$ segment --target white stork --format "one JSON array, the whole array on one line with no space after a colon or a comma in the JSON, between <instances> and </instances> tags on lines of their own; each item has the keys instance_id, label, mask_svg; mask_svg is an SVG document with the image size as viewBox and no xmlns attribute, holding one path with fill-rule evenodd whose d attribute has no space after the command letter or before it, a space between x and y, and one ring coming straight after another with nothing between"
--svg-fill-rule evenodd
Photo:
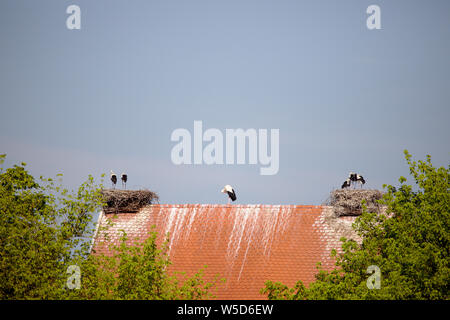
<instances>
[{"instance_id":1,"label":"white stork","mask_svg":"<svg viewBox=\"0 0 450 320\"><path fill-rule=\"evenodd\" d=\"M357 176L356 181L360 183L361 185L361 189L362 187L365 183L365 181L363 177L361 175L357 174Z\"/></svg>"},{"instance_id":2,"label":"white stork","mask_svg":"<svg viewBox=\"0 0 450 320\"><path fill-rule=\"evenodd\" d=\"M364 186L365 182L365 181L363 177L359 174L352 172L350 172L348 178L344 183L341 188L343 189L347 187L350 187L353 183L354 187L356 183L361 183L361 189L363 184Z\"/></svg>"},{"instance_id":3,"label":"white stork","mask_svg":"<svg viewBox=\"0 0 450 320\"><path fill-rule=\"evenodd\" d=\"M341 188L342 189L350 187L351 183L351 182L350 178L347 178L342 185Z\"/></svg>"},{"instance_id":4,"label":"white stork","mask_svg":"<svg viewBox=\"0 0 450 320\"><path fill-rule=\"evenodd\" d=\"M115 186L117 182L117 177L115 173L111 170L111 174L110 176L112 184L112 188L115 189Z\"/></svg>"},{"instance_id":5,"label":"white stork","mask_svg":"<svg viewBox=\"0 0 450 320\"><path fill-rule=\"evenodd\" d=\"M230 198L233 202L234 201L237 199L234 189L229 185L227 185L220 191L223 193L227 193L229 197L228 201L228 205L230 202Z\"/></svg>"},{"instance_id":6,"label":"white stork","mask_svg":"<svg viewBox=\"0 0 450 320\"><path fill-rule=\"evenodd\" d=\"M123 172L121 176L122 186L125 190L126 188L127 178L127 174L124 173Z\"/></svg>"},{"instance_id":7,"label":"white stork","mask_svg":"<svg viewBox=\"0 0 450 320\"><path fill-rule=\"evenodd\" d=\"M349 175L348 179L350 179L350 186L352 183L356 183L357 179L357 174L353 172L350 172Z\"/></svg>"}]
</instances>

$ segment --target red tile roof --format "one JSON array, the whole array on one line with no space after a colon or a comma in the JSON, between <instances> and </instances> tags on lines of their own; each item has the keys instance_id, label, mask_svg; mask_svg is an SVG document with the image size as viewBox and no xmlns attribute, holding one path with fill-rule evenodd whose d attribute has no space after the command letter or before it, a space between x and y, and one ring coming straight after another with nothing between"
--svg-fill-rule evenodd
<instances>
[{"instance_id":1,"label":"red tile roof","mask_svg":"<svg viewBox=\"0 0 450 320\"><path fill-rule=\"evenodd\" d=\"M94 244L94 251L107 253L106 247L108 243L104 240L103 233L108 232L109 242L119 240L121 229L125 230L130 238L143 240L154 224L158 233L158 243L162 242L162 235L170 232L169 255L172 262L170 271L185 271L190 276L206 265L205 280L212 280L216 274L226 278L226 282L220 285L215 293L218 299L266 299L259 292L266 280L279 281L290 286L300 279L306 284L313 280L316 273L316 264L320 261L324 267L331 268L335 262L330 258L331 248L340 248L339 238L349 229L354 217L335 218L331 208L323 206L267 205L149 205L134 213L103 214L100 219L101 226L114 216L114 225L107 231L101 231L97 234Z\"/></svg>"}]
</instances>

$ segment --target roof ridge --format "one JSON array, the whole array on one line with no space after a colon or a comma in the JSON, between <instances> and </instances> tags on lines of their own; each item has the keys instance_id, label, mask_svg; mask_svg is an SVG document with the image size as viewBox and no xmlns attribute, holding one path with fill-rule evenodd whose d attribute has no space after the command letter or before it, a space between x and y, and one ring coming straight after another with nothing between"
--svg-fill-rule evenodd
<instances>
[{"instance_id":1,"label":"roof ridge","mask_svg":"<svg viewBox=\"0 0 450 320\"><path fill-rule=\"evenodd\" d=\"M282 204L275 204L277 205L269 204L214 204L150 204L146 206L149 207L147 206L156 207L214 207L221 208L225 207L236 208L241 208L245 207L249 208L264 207L285 207L294 208L299 207L303 208L307 207L312 208L322 208L325 206L321 205L304 205Z\"/></svg>"}]
</instances>

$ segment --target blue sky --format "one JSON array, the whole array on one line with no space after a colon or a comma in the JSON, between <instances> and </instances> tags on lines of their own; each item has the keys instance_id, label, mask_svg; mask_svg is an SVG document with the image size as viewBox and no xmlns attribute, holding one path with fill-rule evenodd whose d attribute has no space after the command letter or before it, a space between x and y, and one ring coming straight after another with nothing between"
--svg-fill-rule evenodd
<instances>
[{"instance_id":1,"label":"blue sky","mask_svg":"<svg viewBox=\"0 0 450 320\"><path fill-rule=\"evenodd\" d=\"M395 183L400 175L409 175L402 151L407 148L418 160L430 154L436 165L447 166L449 162L450 40L450 1L349 1L199 0L185 1L34 1L2 0L0 7L0 153L8 153L8 164L24 160L33 174L51 176L63 172L67 186L76 187L90 174L98 177L103 173L127 171L129 178L128 188L148 188L159 193L162 203L224 203L227 197L219 192L225 183L235 186L239 203L290 204L321 204L333 188L339 187L350 171L361 173L367 181L366 188L381 188L383 183ZM173 130L183 127L193 132L193 120L202 120L204 128L231 129L241 128L280 129L280 170L276 176L259 176L259 165L174 165L169 155L175 143L169 140ZM71 3L81 7L81 30L68 30L66 9ZM381 7L381 30L368 30L366 9L372 3Z\"/></svg>"}]
</instances>

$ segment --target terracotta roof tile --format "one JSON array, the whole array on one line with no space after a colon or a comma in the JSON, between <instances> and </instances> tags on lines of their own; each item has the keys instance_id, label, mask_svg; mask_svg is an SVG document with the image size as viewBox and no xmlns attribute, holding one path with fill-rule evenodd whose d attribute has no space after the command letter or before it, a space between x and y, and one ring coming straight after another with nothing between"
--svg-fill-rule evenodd
<instances>
[{"instance_id":1,"label":"terracotta roof tile","mask_svg":"<svg viewBox=\"0 0 450 320\"><path fill-rule=\"evenodd\" d=\"M205 280L212 280L216 274L227 279L226 284L220 284L216 293L218 299L265 299L259 292L266 280L280 281L290 286L294 285L296 281L301 280L306 284L314 280L317 262L321 261L324 266L333 267L333 262L330 256L331 249L340 247L339 239L342 235L330 222L330 207L283 205L276 206L266 205L186 205L152 205L144 207L137 213L123 213L102 215L99 225L104 225L109 219L115 223L108 231L99 231L94 242L94 251L106 253L106 244L112 241L117 242L120 237L120 229L125 230L130 238L143 240L153 224L158 234L157 242L161 243L165 234L170 233L169 253L172 264L169 271L184 271L190 276L206 265ZM103 241L106 232L109 236L109 241ZM353 220L345 217L350 225Z\"/></svg>"}]
</instances>

